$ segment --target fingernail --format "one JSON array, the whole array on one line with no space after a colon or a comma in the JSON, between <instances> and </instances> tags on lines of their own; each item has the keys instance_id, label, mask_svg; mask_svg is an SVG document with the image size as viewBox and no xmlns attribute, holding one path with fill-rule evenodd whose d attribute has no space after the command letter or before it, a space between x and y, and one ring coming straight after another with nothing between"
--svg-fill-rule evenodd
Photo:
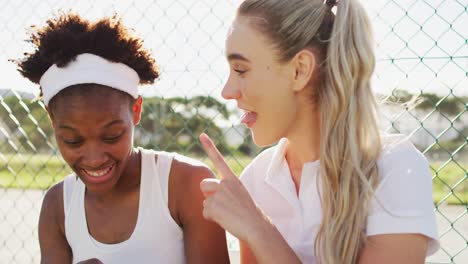
<instances>
[{"instance_id":1,"label":"fingernail","mask_svg":"<svg viewBox=\"0 0 468 264\"><path fill-rule=\"evenodd\" d=\"M205 142L206 144L207 140L207 136L208 137L206 133L201 133L199 137L200 141Z\"/></svg>"}]
</instances>

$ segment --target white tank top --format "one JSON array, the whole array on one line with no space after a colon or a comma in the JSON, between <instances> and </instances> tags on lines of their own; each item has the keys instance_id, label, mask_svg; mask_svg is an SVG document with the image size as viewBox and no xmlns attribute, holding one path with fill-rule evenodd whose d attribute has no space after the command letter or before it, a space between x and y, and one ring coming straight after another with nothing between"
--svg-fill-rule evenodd
<instances>
[{"instance_id":1,"label":"white tank top","mask_svg":"<svg viewBox=\"0 0 468 264\"><path fill-rule=\"evenodd\" d=\"M168 206L168 179L174 154L141 149L141 178L138 217L134 231L128 240L115 244L106 244L98 242L88 232L84 203L85 186L82 181L73 174L66 177L64 183L65 234L73 254L73 263L93 258L97 258L106 264L133 263L185 263L183 236L183 231L172 218ZM155 155L158 155L157 162L155 162Z\"/></svg>"}]
</instances>

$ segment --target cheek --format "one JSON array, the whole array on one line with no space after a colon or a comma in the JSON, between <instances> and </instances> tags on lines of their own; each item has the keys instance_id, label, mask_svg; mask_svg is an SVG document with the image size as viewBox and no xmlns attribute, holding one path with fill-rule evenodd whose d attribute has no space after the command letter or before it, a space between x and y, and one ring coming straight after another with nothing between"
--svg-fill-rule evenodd
<instances>
[{"instance_id":1,"label":"cheek","mask_svg":"<svg viewBox=\"0 0 468 264\"><path fill-rule=\"evenodd\" d=\"M64 144L58 142L57 145L61 155L64 161L71 167L78 161L79 157L79 153L76 151L70 148Z\"/></svg>"},{"instance_id":2,"label":"cheek","mask_svg":"<svg viewBox=\"0 0 468 264\"><path fill-rule=\"evenodd\" d=\"M271 74L270 76L266 76L267 78L263 80L263 85L264 89L262 92L267 99L268 97L268 102L264 102L272 106L278 106L278 110L280 110L284 104L288 104L293 97L294 97L294 93L290 87L290 84L287 79L283 78L279 75Z\"/></svg>"},{"instance_id":3,"label":"cheek","mask_svg":"<svg viewBox=\"0 0 468 264\"><path fill-rule=\"evenodd\" d=\"M120 149L119 152L128 152L132 150L133 146L133 131L128 132L130 133L126 133L119 142L119 143L112 147L115 147Z\"/></svg>"},{"instance_id":4,"label":"cheek","mask_svg":"<svg viewBox=\"0 0 468 264\"><path fill-rule=\"evenodd\" d=\"M265 85L269 89L263 92L264 94L261 102L259 106L263 114L266 123L273 126L277 129L282 130L291 125L291 121L297 113L296 96L297 96L291 88L288 78L281 78L278 74L277 76L273 76L268 80L265 81Z\"/></svg>"},{"instance_id":5,"label":"cheek","mask_svg":"<svg viewBox=\"0 0 468 264\"><path fill-rule=\"evenodd\" d=\"M264 76L264 72L259 72L261 73L253 74L244 78L240 78L238 82L238 86L240 91L244 98L248 98L250 102L254 102L257 103L263 100L259 100L267 94L270 89L270 84L268 76Z\"/></svg>"},{"instance_id":6,"label":"cheek","mask_svg":"<svg viewBox=\"0 0 468 264\"><path fill-rule=\"evenodd\" d=\"M122 160L127 158L130 154L133 148L133 131L130 131L124 135L119 141L114 144L106 144L106 149L110 155L117 159Z\"/></svg>"},{"instance_id":7,"label":"cheek","mask_svg":"<svg viewBox=\"0 0 468 264\"><path fill-rule=\"evenodd\" d=\"M253 91L254 89L251 84L256 82L254 80L250 80L246 78L239 78L237 84L239 88L240 93L244 96L242 97L251 97L254 91Z\"/></svg>"}]
</instances>

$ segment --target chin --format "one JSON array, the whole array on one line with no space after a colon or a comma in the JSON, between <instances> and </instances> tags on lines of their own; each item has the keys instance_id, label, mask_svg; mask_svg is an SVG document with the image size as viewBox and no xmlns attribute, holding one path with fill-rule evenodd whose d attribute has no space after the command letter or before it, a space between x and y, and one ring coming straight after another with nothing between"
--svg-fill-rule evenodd
<instances>
[{"instance_id":1,"label":"chin","mask_svg":"<svg viewBox=\"0 0 468 264\"><path fill-rule=\"evenodd\" d=\"M251 131L254 144L260 147L267 147L276 144L280 139L280 137L277 137L271 133L266 132L264 133L255 133L253 130Z\"/></svg>"},{"instance_id":2,"label":"chin","mask_svg":"<svg viewBox=\"0 0 468 264\"><path fill-rule=\"evenodd\" d=\"M87 189L90 193L97 194L105 194L111 191L115 188L116 183L112 181L110 181L105 183L99 184L95 184L85 183L85 185Z\"/></svg>"}]
</instances>

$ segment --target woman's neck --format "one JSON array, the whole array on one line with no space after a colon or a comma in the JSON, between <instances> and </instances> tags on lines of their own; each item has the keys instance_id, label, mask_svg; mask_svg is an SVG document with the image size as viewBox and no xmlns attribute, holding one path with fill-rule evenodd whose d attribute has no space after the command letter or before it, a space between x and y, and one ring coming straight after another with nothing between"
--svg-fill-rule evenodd
<instances>
[{"instance_id":1,"label":"woman's neck","mask_svg":"<svg viewBox=\"0 0 468 264\"><path fill-rule=\"evenodd\" d=\"M286 148L286 157L296 189L298 192L301 179L303 165L306 163L318 160L320 156L320 113L317 111L313 111L310 109L305 109L303 115L299 114L294 127L289 132L287 136L288 140L288 144Z\"/></svg>"},{"instance_id":2,"label":"woman's neck","mask_svg":"<svg viewBox=\"0 0 468 264\"><path fill-rule=\"evenodd\" d=\"M133 148L130 154L125 167L119 180L116 185L116 189L124 189L122 190L130 189L135 186L139 186L141 178L141 165L142 155L140 150Z\"/></svg>"}]
</instances>

